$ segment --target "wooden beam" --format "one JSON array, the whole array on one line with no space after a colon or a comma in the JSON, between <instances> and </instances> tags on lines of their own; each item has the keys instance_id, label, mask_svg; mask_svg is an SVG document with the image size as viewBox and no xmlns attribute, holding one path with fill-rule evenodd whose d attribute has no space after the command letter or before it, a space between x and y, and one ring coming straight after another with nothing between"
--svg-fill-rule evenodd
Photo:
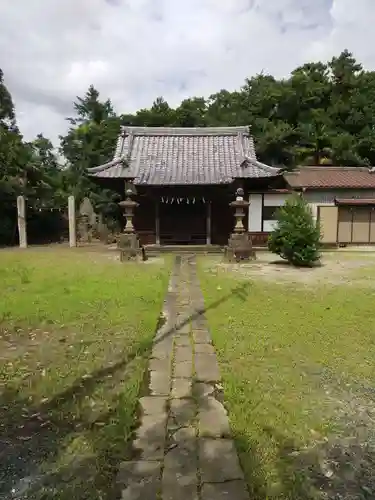
<instances>
[{"instance_id":1,"label":"wooden beam","mask_svg":"<svg viewBox=\"0 0 375 500\"><path fill-rule=\"evenodd\" d=\"M211 245L211 201L208 201L207 204L207 210L206 229L206 243L207 245Z\"/></svg>"},{"instance_id":2,"label":"wooden beam","mask_svg":"<svg viewBox=\"0 0 375 500\"><path fill-rule=\"evenodd\" d=\"M157 200L155 206L155 224L156 244L159 245L160 245L160 206L159 208L160 203L159 200Z\"/></svg>"}]
</instances>

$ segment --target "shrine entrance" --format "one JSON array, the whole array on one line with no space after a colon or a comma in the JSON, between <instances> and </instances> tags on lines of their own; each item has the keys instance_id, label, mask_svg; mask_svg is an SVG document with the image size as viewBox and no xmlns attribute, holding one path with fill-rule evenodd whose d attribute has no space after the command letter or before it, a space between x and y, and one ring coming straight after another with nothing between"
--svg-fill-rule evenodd
<instances>
[{"instance_id":1,"label":"shrine entrance","mask_svg":"<svg viewBox=\"0 0 375 500\"><path fill-rule=\"evenodd\" d=\"M210 203L203 198L165 198L161 197L159 204L160 238L160 244L165 245L202 245L208 242L208 231L210 216Z\"/></svg>"}]
</instances>

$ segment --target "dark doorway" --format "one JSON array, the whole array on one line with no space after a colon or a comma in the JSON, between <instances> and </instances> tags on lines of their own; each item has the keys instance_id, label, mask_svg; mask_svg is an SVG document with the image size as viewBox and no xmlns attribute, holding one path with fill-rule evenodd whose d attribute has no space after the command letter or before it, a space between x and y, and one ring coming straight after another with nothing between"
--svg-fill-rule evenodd
<instances>
[{"instance_id":1,"label":"dark doorway","mask_svg":"<svg viewBox=\"0 0 375 500\"><path fill-rule=\"evenodd\" d=\"M229 202L225 199L218 199L212 204L211 219L211 235L212 244L217 245L227 245L230 234L233 230L234 225L234 221L233 210L229 206Z\"/></svg>"},{"instance_id":2,"label":"dark doorway","mask_svg":"<svg viewBox=\"0 0 375 500\"><path fill-rule=\"evenodd\" d=\"M160 203L160 244L177 244L184 245L188 244L195 245L206 244L207 214L207 204L201 199L192 200L180 199L172 200L168 203Z\"/></svg>"}]
</instances>

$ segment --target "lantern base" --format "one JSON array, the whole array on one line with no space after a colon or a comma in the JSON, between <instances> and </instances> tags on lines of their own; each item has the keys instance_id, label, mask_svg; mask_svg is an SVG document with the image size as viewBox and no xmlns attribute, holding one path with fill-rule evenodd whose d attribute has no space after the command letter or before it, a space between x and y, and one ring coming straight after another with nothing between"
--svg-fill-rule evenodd
<instances>
[{"instance_id":1,"label":"lantern base","mask_svg":"<svg viewBox=\"0 0 375 500\"><path fill-rule=\"evenodd\" d=\"M117 244L117 246L120 252L120 258L121 262L132 261L143 261L147 260L147 258L144 247L140 245L139 239L135 233L122 233L119 237Z\"/></svg>"},{"instance_id":2,"label":"lantern base","mask_svg":"<svg viewBox=\"0 0 375 500\"><path fill-rule=\"evenodd\" d=\"M252 246L251 236L247 232L239 233L234 232L230 236L228 241L228 245L225 247L224 258L225 261L230 262L237 261L235 262L245 261L256 260L256 255L255 251Z\"/></svg>"}]
</instances>

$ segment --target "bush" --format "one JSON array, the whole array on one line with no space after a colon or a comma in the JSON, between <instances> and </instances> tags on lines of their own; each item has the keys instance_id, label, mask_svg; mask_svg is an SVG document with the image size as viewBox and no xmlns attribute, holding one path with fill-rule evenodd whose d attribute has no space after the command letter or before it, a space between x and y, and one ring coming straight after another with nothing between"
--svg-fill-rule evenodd
<instances>
[{"instance_id":1,"label":"bush","mask_svg":"<svg viewBox=\"0 0 375 500\"><path fill-rule=\"evenodd\" d=\"M310 208L303 198L299 195L295 195L288 200L277 212L277 225L275 229L271 234L268 241L268 247L271 252L278 255L293 265L311 267L320 260L320 239L321 237L319 223L314 221Z\"/></svg>"}]
</instances>

